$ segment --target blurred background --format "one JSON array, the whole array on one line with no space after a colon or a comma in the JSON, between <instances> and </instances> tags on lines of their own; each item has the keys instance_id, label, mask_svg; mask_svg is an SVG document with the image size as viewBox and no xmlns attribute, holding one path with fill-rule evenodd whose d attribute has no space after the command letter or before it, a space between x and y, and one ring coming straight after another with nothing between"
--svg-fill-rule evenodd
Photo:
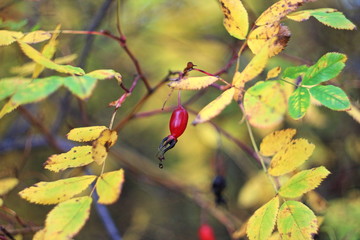
<instances>
[{"instance_id":1,"label":"blurred background","mask_svg":"<svg viewBox=\"0 0 360 240\"><path fill-rule=\"evenodd\" d=\"M186 239L197 239L197 232L200 224L206 222L214 228L217 239L232 239L228 232L231 228L239 229L253 212L272 197L274 193L258 163L235 143L209 123L191 126L195 114L190 114L189 125L174 149L166 154L165 167L160 171L155 155L161 140L169 134L168 123L171 112L159 112L171 90L164 85L149 97L139 112L156 111L160 113L145 117L135 117L124 124L106 166L107 171L125 168L125 181L120 199L108 209L117 229L125 240ZM138 60L151 86L155 86L165 78L169 71L182 71L189 60L207 72L214 73L224 68L241 44L227 33L222 24L223 16L217 1L201 0L168 1L164 0L122 0L120 4L120 18L121 28L127 39L127 44ZM319 232L320 239L360 239L359 221L360 217L360 128L357 122L344 112L335 112L320 106L312 106L304 119L295 121L286 116L282 124L266 129L254 128L257 144L268 133L276 129L297 128L297 137L304 137L316 145L315 152L304 168L325 165L332 173L315 192L308 194L304 201L320 216L325 216ZM0 178L15 177L20 179L19 185L3 198L6 207L13 210L24 221L36 226L43 226L47 212L53 207L32 204L20 198L17 192L39 181L51 181L84 173L84 169L69 170L56 174L43 169L43 164L50 155L57 153L43 137L42 133L17 110L0 119ZM63 30L107 30L116 35L116 1L80 0L53 1L49 0L0 0L0 29L15 30L26 32L37 29L52 30L60 23ZM359 108L360 62L359 32L331 29L312 19L305 22L284 21L293 34L283 53L271 59L267 70L280 65L283 69L289 66L315 62L326 52L341 52L348 56L347 65L342 74L331 82L346 91L355 107ZM107 105L121 96L123 92L115 80L100 81L91 97L83 103L62 89L41 103L26 105L25 109L50 131L64 149L69 149L70 143L65 140L65 135L71 128L92 125L109 125L113 109ZM122 74L124 85L130 87L136 73L133 63L116 41L102 36L90 37L83 35L60 34L56 58L74 53L78 56L71 64L83 67L86 73L98 69L113 69ZM251 148L251 143L239 107L233 102L213 121L217 126ZM300 9L335 8L343 12L355 25L360 26L360 0L325 0L307 4ZM16 45L0 47L0 78L16 76L13 69L30 61ZM93 206L90 219L75 239L111 239L97 211ZM219 163L227 183L224 195L228 206L215 206L211 189L212 182L217 173L216 167ZM143 83L139 82L133 93L120 108L115 119L115 125L127 117L136 104L147 92ZM259 15L275 1L261 0L243 0L252 24ZM220 94L216 88L210 88L187 106L189 110L197 112ZM0 224L10 229L21 229L15 218L0 210ZM248 62L252 55L247 48L241 59L241 69ZM182 102L189 100L197 92L185 90L182 94ZM177 104L176 94L172 94L165 106L171 107ZM233 75L233 67L221 77L230 82ZM101 170L91 165L87 170L97 173ZM23 239L31 239L33 233L29 232L23 235ZM55 73L47 69L41 76L48 76ZM263 80L267 71L257 79ZM40 50L42 43L35 45Z\"/></svg>"}]
</instances>

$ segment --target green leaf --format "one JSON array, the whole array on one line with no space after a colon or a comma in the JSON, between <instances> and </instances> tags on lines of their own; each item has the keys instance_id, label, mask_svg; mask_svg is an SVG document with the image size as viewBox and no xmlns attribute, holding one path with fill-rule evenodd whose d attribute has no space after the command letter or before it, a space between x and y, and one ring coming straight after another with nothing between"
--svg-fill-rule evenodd
<instances>
[{"instance_id":1,"label":"green leaf","mask_svg":"<svg viewBox=\"0 0 360 240\"><path fill-rule=\"evenodd\" d=\"M288 108L289 114L293 119L298 119L302 118L305 114L310 105L310 94L308 89L303 87L298 87L289 98Z\"/></svg>"},{"instance_id":2,"label":"green leaf","mask_svg":"<svg viewBox=\"0 0 360 240\"><path fill-rule=\"evenodd\" d=\"M280 187L279 193L282 197L291 198L296 198L301 196L305 193L316 188L322 181L323 179L327 177L330 173L325 167L321 166L322 167L315 168L308 170L304 170L296 174L289 179L285 184Z\"/></svg>"},{"instance_id":3,"label":"green leaf","mask_svg":"<svg viewBox=\"0 0 360 240\"><path fill-rule=\"evenodd\" d=\"M317 233L318 226L317 223L317 219L313 212L305 205L303 203L296 201L286 201L280 208L278 216L277 225L278 230L280 234L282 240L312 240L315 233Z\"/></svg>"},{"instance_id":4,"label":"green leaf","mask_svg":"<svg viewBox=\"0 0 360 240\"><path fill-rule=\"evenodd\" d=\"M27 56L35 62L44 66L47 68L63 73L79 75L82 75L86 73L80 68L69 65L60 65L50 60L44 56L39 52L28 44L19 40L17 41L21 49L24 53Z\"/></svg>"},{"instance_id":5,"label":"green leaf","mask_svg":"<svg viewBox=\"0 0 360 240\"><path fill-rule=\"evenodd\" d=\"M300 76L304 74L305 74L309 67L305 65L300 65L302 66L288 67L286 68L282 74L281 78L284 79L296 79Z\"/></svg>"},{"instance_id":6,"label":"green leaf","mask_svg":"<svg viewBox=\"0 0 360 240\"><path fill-rule=\"evenodd\" d=\"M277 213L278 213L279 203L279 197L277 196L257 210L256 211L251 217L247 225L247 234L250 240L266 240L270 237L273 230L275 226Z\"/></svg>"},{"instance_id":7,"label":"green leaf","mask_svg":"<svg viewBox=\"0 0 360 240\"><path fill-rule=\"evenodd\" d=\"M317 63L310 67L306 73L305 74L302 83L304 85L316 85L322 82L327 81L331 79L336 77L342 70L345 66L345 63L347 59L346 55L339 53L332 52L324 55L317 61Z\"/></svg>"},{"instance_id":8,"label":"green leaf","mask_svg":"<svg viewBox=\"0 0 360 240\"><path fill-rule=\"evenodd\" d=\"M22 86L27 85L30 81L32 79L28 79L19 77L14 77L10 78L0 79L0 100L2 100L12 95Z\"/></svg>"},{"instance_id":9,"label":"green leaf","mask_svg":"<svg viewBox=\"0 0 360 240\"><path fill-rule=\"evenodd\" d=\"M99 196L98 203L103 204L111 204L115 202L119 198L124 180L124 173L123 169L119 169L121 170L110 172L108 172L101 175L98 179L96 185L96 189L97 193Z\"/></svg>"},{"instance_id":10,"label":"green leaf","mask_svg":"<svg viewBox=\"0 0 360 240\"><path fill-rule=\"evenodd\" d=\"M341 89L332 85L321 85L310 88L310 92L312 96L322 104L327 107L333 110L342 111L349 110L350 108L350 102L345 92Z\"/></svg>"},{"instance_id":11,"label":"green leaf","mask_svg":"<svg viewBox=\"0 0 360 240\"><path fill-rule=\"evenodd\" d=\"M83 197L75 198L59 204L52 210L51 210L47 216L45 224L45 232L44 239L50 239L57 240L70 239L79 232L84 225L90 214L90 210L92 201L92 198L88 196Z\"/></svg>"},{"instance_id":12,"label":"green leaf","mask_svg":"<svg viewBox=\"0 0 360 240\"><path fill-rule=\"evenodd\" d=\"M6 28L10 30L19 30L25 26L28 22L28 20L27 19L23 19L18 21L10 21L12 20L3 21L1 18L0 20L0 27L1 29Z\"/></svg>"},{"instance_id":13,"label":"green leaf","mask_svg":"<svg viewBox=\"0 0 360 240\"><path fill-rule=\"evenodd\" d=\"M74 177L60 180L51 182L40 182L31 187L25 189L18 193L20 196L30 202L41 204L54 204L58 203L63 202L71 198L75 195L80 193L86 189L96 178L96 176L86 175L87 176Z\"/></svg>"},{"instance_id":14,"label":"green leaf","mask_svg":"<svg viewBox=\"0 0 360 240\"><path fill-rule=\"evenodd\" d=\"M21 32L12 31L4 30L0 30L0 46L9 45L14 42L18 39L22 37L23 35L23 33Z\"/></svg>"},{"instance_id":15,"label":"green leaf","mask_svg":"<svg viewBox=\"0 0 360 240\"><path fill-rule=\"evenodd\" d=\"M95 87L97 83L97 79L93 77L85 75L81 76L71 76L64 79L64 86L68 88L72 93L82 99L84 99L90 96Z\"/></svg>"},{"instance_id":16,"label":"green leaf","mask_svg":"<svg viewBox=\"0 0 360 240\"><path fill-rule=\"evenodd\" d=\"M70 168L84 166L89 164L93 162L92 153L92 146L77 146L79 147L74 147L69 151L65 153L50 156L46 162L45 161L44 168L55 172L57 172Z\"/></svg>"},{"instance_id":17,"label":"green leaf","mask_svg":"<svg viewBox=\"0 0 360 240\"><path fill-rule=\"evenodd\" d=\"M19 183L19 180L17 178L13 178L9 177L10 178L4 178L0 179L0 196L7 194L10 191Z\"/></svg>"}]
</instances>

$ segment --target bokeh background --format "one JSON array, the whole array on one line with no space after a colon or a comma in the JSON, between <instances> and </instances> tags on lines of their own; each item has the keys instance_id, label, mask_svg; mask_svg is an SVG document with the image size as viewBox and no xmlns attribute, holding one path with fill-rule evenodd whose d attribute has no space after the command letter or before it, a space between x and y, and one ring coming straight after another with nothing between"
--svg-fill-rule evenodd
<instances>
[{"instance_id":1,"label":"bokeh background","mask_svg":"<svg viewBox=\"0 0 360 240\"><path fill-rule=\"evenodd\" d=\"M131 119L119 132L119 139L106 165L107 171L124 168L126 179L119 201L108 207L111 217L124 240L197 239L197 230L201 222L207 222L214 228L217 239L231 239L225 226L214 214L232 220L238 229L256 209L271 198L273 193L259 165L232 141L222 135L211 124L190 125L173 150L168 153L163 171L157 168L158 161L155 156L160 141L169 134L168 125L169 111L147 117ZM241 43L227 34L222 24L222 13L216 0L185 0L177 1L155 0L123 0L120 4L120 22L129 47L137 58L151 85L155 87L170 71L181 71L189 60L208 72L215 73L225 66ZM360 239L359 221L360 217L360 125L346 113L333 111L314 105L304 119L295 121L286 116L282 123L270 129L254 129L257 142L271 130L291 127L298 129L297 137L305 137L316 145L315 153L307 163L306 168L325 165L332 173L313 194L304 199L319 216L325 216L320 232L320 239ZM51 181L84 173L85 169L77 169L55 174L43 169L42 165L50 155L56 153L43 138L41 132L24 118L21 113L16 111L0 119L0 177L17 176L21 183L4 198L5 205L16 212L21 219L36 226L43 225L46 214L53 207L31 204L20 198L17 192L39 181ZM18 26L11 26L25 32L37 29L52 30L60 23L63 30L86 30L92 28L116 33L116 1L78 0L0 0L0 29L9 29L5 22L14 21ZM344 89L354 105L359 108L360 62L359 32L338 30L327 27L313 19L300 23L285 20L284 24L290 27L292 36L285 51L271 60L267 70L277 66L286 67L315 61L327 52L341 52L348 56L347 65L342 74L331 82ZM40 120L66 148L65 135L71 128L89 125L108 125L113 111L107 104L117 99L123 92L115 80L99 81L91 97L81 104L64 89L57 92L43 102L26 106L27 110ZM113 69L121 73L126 86L130 86L136 72L131 61L116 41L100 36L92 38L82 35L61 34L59 38L60 42L56 57L75 53L79 56L72 64L82 66L86 72L98 69ZM252 147L238 106L233 102L213 122L250 147ZM325 0L307 4L302 9L331 7L342 11L352 21L360 27L360 0ZM0 47L0 78L14 76L13 68L29 62L16 45ZM227 207L214 207L211 191L211 183L216 174L215 165L220 162L224 165L227 187L224 195L227 201ZM89 221L75 239L111 239L94 206ZM125 118L146 91L141 81L120 109L115 120L115 124ZM164 85L147 100L140 112L160 110L169 93L169 88ZM249 13L251 24L269 6L276 1L260 0L242 0ZM197 112L220 93L216 88L210 88L187 108ZM0 210L0 224L12 228L20 228L13 218ZM242 69L252 55L247 49L241 59ZM182 101L190 99L196 92L182 92ZM165 106L174 106L178 102L174 93ZM221 76L231 82L233 68L228 73ZM95 165L87 169L96 173L101 170ZM32 239L30 233L22 235L24 239ZM42 76L54 74L50 71L45 71ZM196 117L191 113L189 123ZM199 206L211 202L210 206ZM264 74L257 79L264 79Z\"/></svg>"}]
</instances>

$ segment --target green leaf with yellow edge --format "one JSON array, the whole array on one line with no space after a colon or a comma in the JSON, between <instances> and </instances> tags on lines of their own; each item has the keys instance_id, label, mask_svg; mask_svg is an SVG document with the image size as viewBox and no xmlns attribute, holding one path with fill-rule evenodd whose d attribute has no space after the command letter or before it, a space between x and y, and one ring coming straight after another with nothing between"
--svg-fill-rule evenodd
<instances>
[{"instance_id":1,"label":"green leaf with yellow edge","mask_svg":"<svg viewBox=\"0 0 360 240\"><path fill-rule=\"evenodd\" d=\"M102 80L114 78L120 83L122 82L122 78L121 74L111 69L100 69L87 73L86 75L97 79L100 80Z\"/></svg>"},{"instance_id":2,"label":"green leaf with yellow edge","mask_svg":"<svg viewBox=\"0 0 360 240\"><path fill-rule=\"evenodd\" d=\"M219 78L214 76L204 76L202 77L185 77L179 80L175 81L171 81L168 85L170 87L181 90L197 90L208 87L209 86L218 80L219 80Z\"/></svg>"},{"instance_id":3,"label":"green leaf with yellow edge","mask_svg":"<svg viewBox=\"0 0 360 240\"><path fill-rule=\"evenodd\" d=\"M272 69L268 71L266 79L268 79L266 80L274 78L278 77L281 71L281 67L279 65L278 67L272 68Z\"/></svg>"},{"instance_id":4,"label":"green leaf with yellow edge","mask_svg":"<svg viewBox=\"0 0 360 240\"><path fill-rule=\"evenodd\" d=\"M20 196L30 202L40 204L55 204L66 201L71 198L75 195L80 193L86 189L97 177L93 175L84 175L86 176L74 177L60 180L51 182L41 182L37 183L33 186L25 189L18 193Z\"/></svg>"},{"instance_id":5,"label":"green leaf with yellow edge","mask_svg":"<svg viewBox=\"0 0 360 240\"><path fill-rule=\"evenodd\" d=\"M259 26L264 25L266 25L276 23L281 21L285 16L294 11L301 5L304 3L316 1L317 0L280 0L274 4L264 11L256 21L255 24Z\"/></svg>"},{"instance_id":6,"label":"green leaf with yellow edge","mask_svg":"<svg viewBox=\"0 0 360 240\"><path fill-rule=\"evenodd\" d=\"M28 44L32 44L42 42L47 40L51 38L51 34L48 32L40 30L38 30L36 31L30 32L24 35L21 39L21 41Z\"/></svg>"},{"instance_id":7,"label":"green leaf with yellow edge","mask_svg":"<svg viewBox=\"0 0 360 240\"><path fill-rule=\"evenodd\" d=\"M345 63L347 60L347 58L345 54L331 52L322 56L317 62L317 63L310 67L305 74L303 78L302 84L305 85L316 85L322 82L324 82L336 77L343 69L345 67Z\"/></svg>"},{"instance_id":8,"label":"green leaf with yellow edge","mask_svg":"<svg viewBox=\"0 0 360 240\"><path fill-rule=\"evenodd\" d=\"M74 147L69 151L65 153L50 156L44 164L44 168L52 171L57 172L70 168L78 167L87 165L93 162L92 153L92 146L77 146L79 147Z\"/></svg>"},{"instance_id":9,"label":"green leaf with yellow edge","mask_svg":"<svg viewBox=\"0 0 360 240\"><path fill-rule=\"evenodd\" d=\"M203 108L198 114L195 119L192 123L194 125L208 121L220 114L226 106L230 104L233 98L235 90L235 88L230 88L225 91L218 97Z\"/></svg>"},{"instance_id":10,"label":"green leaf with yellow edge","mask_svg":"<svg viewBox=\"0 0 360 240\"><path fill-rule=\"evenodd\" d=\"M340 111L344 111L349 110L351 105L348 97L344 91L340 88L332 85L319 85L314 87L310 88L310 92L312 96L322 104L327 107L333 110Z\"/></svg>"},{"instance_id":11,"label":"green leaf with yellow edge","mask_svg":"<svg viewBox=\"0 0 360 240\"><path fill-rule=\"evenodd\" d=\"M96 185L96 190L99 197L98 202L98 203L103 204L111 204L117 201L120 195L122 188L122 187L124 180L124 173L123 169L121 169L117 171L108 172L101 175L100 176L97 180Z\"/></svg>"},{"instance_id":12,"label":"green leaf with yellow edge","mask_svg":"<svg viewBox=\"0 0 360 240\"><path fill-rule=\"evenodd\" d=\"M4 178L0 179L0 196L7 194L10 191L17 185L18 185L19 181L17 178L14 178L10 177L8 178Z\"/></svg>"},{"instance_id":13,"label":"green leaf with yellow edge","mask_svg":"<svg viewBox=\"0 0 360 240\"><path fill-rule=\"evenodd\" d=\"M10 78L5 78L0 80L0 100L2 100L14 94L17 90L17 89L22 88L20 87L26 85L32 80L30 79L19 77L12 77Z\"/></svg>"},{"instance_id":14,"label":"green leaf with yellow edge","mask_svg":"<svg viewBox=\"0 0 360 240\"><path fill-rule=\"evenodd\" d=\"M22 32L12 31L4 30L0 30L0 46L9 45L14 42L18 39L22 37L23 35L23 33Z\"/></svg>"},{"instance_id":15,"label":"green leaf with yellow edge","mask_svg":"<svg viewBox=\"0 0 360 240\"><path fill-rule=\"evenodd\" d=\"M279 197L277 196L257 210L255 212L250 218L247 225L247 236L248 236L250 240L266 240L270 237L273 230L275 226L277 213L278 213L279 205Z\"/></svg>"},{"instance_id":16,"label":"green leaf with yellow edge","mask_svg":"<svg viewBox=\"0 0 360 240\"><path fill-rule=\"evenodd\" d=\"M68 88L72 93L82 99L85 99L89 97L92 93L97 83L97 79L93 77L86 75L82 75L84 76L71 76L64 79L64 86Z\"/></svg>"},{"instance_id":17,"label":"green leaf with yellow edge","mask_svg":"<svg viewBox=\"0 0 360 240\"><path fill-rule=\"evenodd\" d=\"M260 153L264 156L272 156L274 155L287 145L287 144L291 142L292 138L294 137L296 133L296 129L285 129L283 130L275 131L271 133L264 137L260 145Z\"/></svg>"},{"instance_id":18,"label":"green leaf with yellow edge","mask_svg":"<svg viewBox=\"0 0 360 240\"><path fill-rule=\"evenodd\" d=\"M106 129L101 132L100 136L97 140L93 142L92 153L93 159L97 164L101 165L105 160L107 156L110 147L114 145L116 143L118 136L116 131L112 131L108 129Z\"/></svg>"},{"instance_id":19,"label":"green leaf with yellow edge","mask_svg":"<svg viewBox=\"0 0 360 240\"><path fill-rule=\"evenodd\" d=\"M255 85L251 87L245 92L244 99L244 106L246 115L251 125L259 127L268 127L273 126L277 124L282 121L287 108L286 88L284 86L282 82L276 81L258 81Z\"/></svg>"},{"instance_id":20,"label":"green leaf with yellow edge","mask_svg":"<svg viewBox=\"0 0 360 240\"><path fill-rule=\"evenodd\" d=\"M224 16L224 21L223 23L226 29L230 35L241 40L245 39L248 32L249 25L248 14L241 1L239 0L219 0Z\"/></svg>"},{"instance_id":21,"label":"green leaf with yellow edge","mask_svg":"<svg viewBox=\"0 0 360 240\"><path fill-rule=\"evenodd\" d=\"M327 177L330 173L325 167L321 166L322 167L315 168L308 170L304 170L296 174L289 179L285 184L280 187L279 193L282 197L289 198L296 198L301 196L305 193L314 189L321 183L323 179Z\"/></svg>"},{"instance_id":22,"label":"green leaf with yellow edge","mask_svg":"<svg viewBox=\"0 0 360 240\"><path fill-rule=\"evenodd\" d=\"M42 65L47 68L63 73L79 75L84 75L85 73L81 68L72 66L70 65L63 65L57 64L54 62L48 59L44 56L38 51L26 43L19 40L17 40L18 43L21 49L24 53L27 56L35 62Z\"/></svg>"},{"instance_id":23,"label":"green leaf with yellow edge","mask_svg":"<svg viewBox=\"0 0 360 240\"><path fill-rule=\"evenodd\" d=\"M312 16L325 25L337 29L352 30L356 29L356 26L349 20L345 17L343 13L338 11L337 9L329 8L319 8L321 9L308 10L300 11L287 15L287 18L299 22L308 20L308 19Z\"/></svg>"},{"instance_id":24,"label":"green leaf with yellow edge","mask_svg":"<svg viewBox=\"0 0 360 240\"><path fill-rule=\"evenodd\" d=\"M2 108L0 111L0 119L5 115L11 112L16 109L19 105L10 101L8 101Z\"/></svg>"},{"instance_id":25,"label":"green leaf with yellow edge","mask_svg":"<svg viewBox=\"0 0 360 240\"><path fill-rule=\"evenodd\" d=\"M300 118L304 117L307 110L310 106L310 94L308 89L304 87L298 87L292 94L289 99L288 108L289 115L294 119L300 119Z\"/></svg>"},{"instance_id":26,"label":"green leaf with yellow edge","mask_svg":"<svg viewBox=\"0 0 360 240\"><path fill-rule=\"evenodd\" d=\"M317 233L318 227L317 223L317 219L313 212L307 206L300 202L296 201L285 201L280 208L278 215L277 223L277 227L280 234L282 240L294 240L292 239L301 240L313 240L313 235Z\"/></svg>"},{"instance_id":27,"label":"green leaf with yellow edge","mask_svg":"<svg viewBox=\"0 0 360 240\"><path fill-rule=\"evenodd\" d=\"M90 127L85 127L75 128L71 130L70 131L67 135L67 138L70 140L80 142L86 142L95 140L100 137L100 134L108 127L104 126L92 126Z\"/></svg>"},{"instance_id":28,"label":"green leaf with yellow edge","mask_svg":"<svg viewBox=\"0 0 360 240\"><path fill-rule=\"evenodd\" d=\"M305 139L296 139L288 143L286 147L283 148L275 154L271 161L269 170L267 171L273 176L279 176L290 172L294 170L301 165L312 155L315 145L311 144Z\"/></svg>"},{"instance_id":29,"label":"green leaf with yellow edge","mask_svg":"<svg viewBox=\"0 0 360 240\"><path fill-rule=\"evenodd\" d=\"M79 232L86 222L90 214L90 210L92 201L92 198L88 196L83 196L85 197L74 198L59 204L48 213L45 224L45 232L44 239L61 240L70 239L74 236Z\"/></svg>"}]
</instances>

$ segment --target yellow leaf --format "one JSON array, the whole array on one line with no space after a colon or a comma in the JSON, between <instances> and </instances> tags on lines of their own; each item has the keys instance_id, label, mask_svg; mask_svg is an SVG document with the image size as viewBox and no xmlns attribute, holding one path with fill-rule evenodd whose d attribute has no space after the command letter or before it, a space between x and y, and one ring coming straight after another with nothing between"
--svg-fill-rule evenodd
<instances>
[{"instance_id":1,"label":"yellow leaf","mask_svg":"<svg viewBox=\"0 0 360 240\"><path fill-rule=\"evenodd\" d=\"M84 197L74 198L59 204L48 213L45 224L45 234L44 239L59 240L71 239L75 235L79 232L84 225L90 214L90 210L92 201L92 197L86 196Z\"/></svg>"},{"instance_id":2,"label":"yellow leaf","mask_svg":"<svg viewBox=\"0 0 360 240\"><path fill-rule=\"evenodd\" d=\"M9 45L14 42L18 39L22 37L23 35L23 33L21 32L12 31L4 30L0 30L0 46Z\"/></svg>"},{"instance_id":3,"label":"yellow leaf","mask_svg":"<svg viewBox=\"0 0 360 240\"><path fill-rule=\"evenodd\" d=\"M172 81L167 85L175 89L184 90L197 90L208 87L210 85L215 82L219 79L218 77L210 76L205 76L201 77L185 77L179 80L176 81Z\"/></svg>"},{"instance_id":4,"label":"yellow leaf","mask_svg":"<svg viewBox=\"0 0 360 240\"><path fill-rule=\"evenodd\" d=\"M256 20L255 24L259 26L263 25L272 24L278 22L288 14L294 11L301 5L304 3L316 1L317 0L281 0L275 3L262 13L258 19Z\"/></svg>"},{"instance_id":5,"label":"yellow leaf","mask_svg":"<svg viewBox=\"0 0 360 240\"><path fill-rule=\"evenodd\" d=\"M44 164L44 168L52 171L57 172L70 168L84 166L93 162L92 153L92 147L90 146L81 146L77 147L74 147L69 151L65 153L50 156L46 162Z\"/></svg>"},{"instance_id":6,"label":"yellow leaf","mask_svg":"<svg viewBox=\"0 0 360 240\"><path fill-rule=\"evenodd\" d=\"M67 138L70 140L80 142L85 142L92 141L100 137L100 134L108 127L104 126L93 126L89 127L85 127L75 128L70 131L67 135Z\"/></svg>"},{"instance_id":7,"label":"yellow leaf","mask_svg":"<svg viewBox=\"0 0 360 240\"><path fill-rule=\"evenodd\" d=\"M223 23L227 31L228 31L230 35L234 36L234 37L242 40L245 39L248 32L249 25L248 14L241 1L239 0L219 0L221 5L222 10L224 15L224 21Z\"/></svg>"},{"instance_id":8,"label":"yellow leaf","mask_svg":"<svg viewBox=\"0 0 360 240\"><path fill-rule=\"evenodd\" d=\"M3 206L3 200L4 199L0 198L0 207Z\"/></svg>"},{"instance_id":9,"label":"yellow leaf","mask_svg":"<svg viewBox=\"0 0 360 240\"><path fill-rule=\"evenodd\" d=\"M120 73L113 71L115 70L109 69L99 69L86 74L88 76L95 78L99 80L102 80L114 78L118 81L119 85L122 81L122 77Z\"/></svg>"},{"instance_id":10,"label":"yellow leaf","mask_svg":"<svg viewBox=\"0 0 360 240\"><path fill-rule=\"evenodd\" d=\"M266 80L267 79L269 79L278 77L278 75L279 75L281 71L281 67L279 66L277 67L276 67L272 69L269 71L268 71Z\"/></svg>"},{"instance_id":11,"label":"yellow leaf","mask_svg":"<svg viewBox=\"0 0 360 240\"><path fill-rule=\"evenodd\" d=\"M93 159L98 165L102 164L105 160L107 156L109 148L114 145L117 139L117 135L116 131L112 131L108 129L106 129L101 132L100 136L97 140L93 142L92 155L93 153Z\"/></svg>"},{"instance_id":12,"label":"yellow leaf","mask_svg":"<svg viewBox=\"0 0 360 240\"><path fill-rule=\"evenodd\" d=\"M237 71L234 75L233 80L232 82L235 89L234 96L234 100L237 101L241 101L243 97L244 88L245 86L245 82L241 73Z\"/></svg>"},{"instance_id":13,"label":"yellow leaf","mask_svg":"<svg viewBox=\"0 0 360 240\"><path fill-rule=\"evenodd\" d=\"M26 34L21 38L21 41L30 44L38 43L44 41L45 41L51 38L51 34L45 31L39 30L38 31L34 31Z\"/></svg>"},{"instance_id":14,"label":"yellow leaf","mask_svg":"<svg viewBox=\"0 0 360 240\"><path fill-rule=\"evenodd\" d=\"M124 180L124 173L123 169L119 169L121 170L110 172L108 172L101 175L98 179L96 185L96 190L99 197L98 202L98 203L103 204L111 204L115 202L119 198Z\"/></svg>"},{"instance_id":15,"label":"yellow leaf","mask_svg":"<svg viewBox=\"0 0 360 240\"><path fill-rule=\"evenodd\" d=\"M350 106L351 109L345 112L348 114L352 117L353 117L353 119L359 123L360 123L360 111L357 107L352 104Z\"/></svg>"},{"instance_id":16,"label":"yellow leaf","mask_svg":"<svg viewBox=\"0 0 360 240\"><path fill-rule=\"evenodd\" d=\"M37 231L34 235L32 240L46 240L44 239L45 233L45 229L40 229L42 230Z\"/></svg>"},{"instance_id":17,"label":"yellow leaf","mask_svg":"<svg viewBox=\"0 0 360 240\"><path fill-rule=\"evenodd\" d=\"M273 230L275 226L277 213L278 213L279 203L279 197L277 196L257 210L256 211L251 217L248 222L247 227L247 234L250 240L266 240L270 237Z\"/></svg>"},{"instance_id":18,"label":"yellow leaf","mask_svg":"<svg viewBox=\"0 0 360 240\"><path fill-rule=\"evenodd\" d=\"M272 158L269 170L269 173L274 176L279 176L285 174L294 170L301 165L312 155L315 145L311 144L305 139L296 139L291 141L288 145L275 154L276 155Z\"/></svg>"},{"instance_id":19,"label":"yellow leaf","mask_svg":"<svg viewBox=\"0 0 360 240\"><path fill-rule=\"evenodd\" d=\"M10 178L6 178L0 179L0 196L7 194L10 191L16 186L19 182L17 178L13 178L9 177Z\"/></svg>"},{"instance_id":20,"label":"yellow leaf","mask_svg":"<svg viewBox=\"0 0 360 240\"><path fill-rule=\"evenodd\" d=\"M311 12L309 11L297 11L299 12L295 12L288 15L286 17L292 20L300 22L303 21L308 20L311 16ZM334 8L333 10L335 10Z\"/></svg>"},{"instance_id":21,"label":"yellow leaf","mask_svg":"<svg viewBox=\"0 0 360 240\"><path fill-rule=\"evenodd\" d=\"M211 102L201 110L195 119L192 123L194 125L208 121L220 114L226 106L230 104L233 97L234 96L235 88L230 88L223 92L221 95Z\"/></svg>"},{"instance_id":22,"label":"yellow leaf","mask_svg":"<svg viewBox=\"0 0 360 240\"><path fill-rule=\"evenodd\" d=\"M5 115L11 112L16 109L19 105L20 104L15 103L10 100L3 106L3 107L0 112L0 119Z\"/></svg>"},{"instance_id":23,"label":"yellow leaf","mask_svg":"<svg viewBox=\"0 0 360 240\"><path fill-rule=\"evenodd\" d=\"M283 148L287 146L288 142L289 143L296 133L296 129L286 129L284 130L276 131L264 137L260 145L260 153L264 156L273 156Z\"/></svg>"},{"instance_id":24,"label":"yellow leaf","mask_svg":"<svg viewBox=\"0 0 360 240\"><path fill-rule=\"evenodd\" d=\"M20 196L30 202L41 204L54 204L58 203L63 202L71 198L75 195L80 193L86 189L96 178L96 176L90 175L84 175L86 176L74 177L60 180L51 182L40 182L31 187L25 189L18 193Z\"/></svg>"}]
</instances>

